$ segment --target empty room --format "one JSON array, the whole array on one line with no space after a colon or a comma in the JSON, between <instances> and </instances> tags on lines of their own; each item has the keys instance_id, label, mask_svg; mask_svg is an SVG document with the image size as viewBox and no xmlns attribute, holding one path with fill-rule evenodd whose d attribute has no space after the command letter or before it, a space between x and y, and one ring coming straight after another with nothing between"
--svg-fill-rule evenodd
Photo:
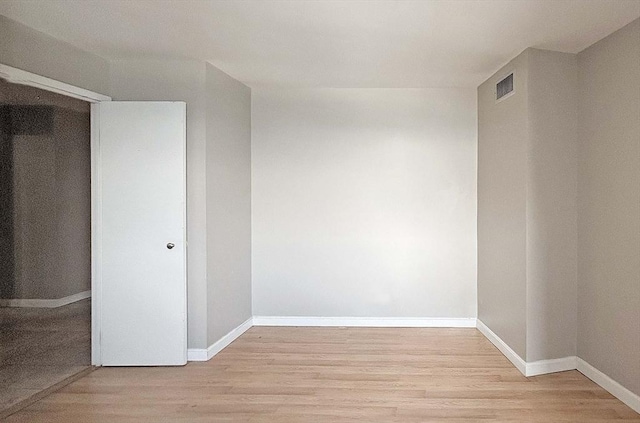
<instances>
[{"instance_id":1,"label":"empty room","mask_svg":"<svg viewBox=\"0 0 640 423\"><path fill-rule=\"evenodd\" d=\"M310 423L395 422L640 422L640 0L0 0L0 420L8 422L245 422Z\"/></svg>"}]
</instances>

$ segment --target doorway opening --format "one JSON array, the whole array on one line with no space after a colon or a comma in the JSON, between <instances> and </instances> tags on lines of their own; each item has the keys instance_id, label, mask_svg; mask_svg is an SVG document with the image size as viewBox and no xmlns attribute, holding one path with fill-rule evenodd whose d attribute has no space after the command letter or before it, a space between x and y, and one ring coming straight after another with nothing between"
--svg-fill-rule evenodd
<instances>
[{"instance_id":1,"label":"doorway opening","mask_svg":"<svg viewBox=\"0 0 640 423\"><path fill-rule=\"evenodd\" d=\"M0 416L5 415L65 381L91 370L91 126L90 103L39 88L11 83L0 78Z\"/></svg>"}]
</instances>

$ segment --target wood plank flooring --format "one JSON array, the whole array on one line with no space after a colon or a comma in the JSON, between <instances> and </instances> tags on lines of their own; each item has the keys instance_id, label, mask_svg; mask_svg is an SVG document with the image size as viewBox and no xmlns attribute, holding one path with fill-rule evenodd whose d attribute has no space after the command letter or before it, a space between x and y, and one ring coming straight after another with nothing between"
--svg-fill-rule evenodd
<instances>
[{"instance_id":1,"label":"wood plank flooring","mask_svg":"<svg viewBox=\"0 0 640 423\"><path fill-rule=\"evenodd\" d=\"M530 378L523 377L494 346L475 329L309 328L253 327L209 362L189 364L180 368L102 368L8 418L6 422L63 422L67 423L116 422L274 422L281 423L350 422L602 422L617 421L640 422L640 416L580 373L573 371Z\"/></svg>"}]
</instances>

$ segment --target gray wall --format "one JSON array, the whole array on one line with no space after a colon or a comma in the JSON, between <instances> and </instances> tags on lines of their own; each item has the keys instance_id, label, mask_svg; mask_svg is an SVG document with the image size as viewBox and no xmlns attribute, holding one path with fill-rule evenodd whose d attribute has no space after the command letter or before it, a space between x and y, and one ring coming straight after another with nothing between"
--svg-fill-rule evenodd
<instances>
[{"instance_id":1,"label":"gray wall","mask_svg":"<svg viewBox=\"0 0 640 423\"><path fill-rule=\"evenodd\" d=\"M479 87L479 136L478 237L479 267L478 272L479 318L526 361L533 361L576 356L577 284L577 198L577 60L575 55L532 49L528 49ZM515 94L496 103L495 84L515 69Z\"/></svg>"},{"instance_id":2,"label":"gray wall","mask_svg":"<svg viewBox=\"0 0 640 423\"><path fill-rule=\"evenodd\" d=\"M90 233L90 117L87 103L34 88L0 82L0 102L12 118L13 126L10 137L3 137L4 143L11 143L10 154L2 158L11 170L11 176L2 178L3 192L9 191L2 201L12 206L2 210L2 220L12 222L2 246L12 246L8 250L2 249L3 276L0 282L0 298L57 299L89 290L91 278ZM6 255L12 255L6 263Z\"/></svg>"},{"instance_id":3,"label":"gray wall","mask_svg":"<svg viewBox=\"0 0 640 423\"><path fill-rule=\"evenodd\" d=\"M206 65L207 123L206 169L207 225L207 278L208 282L207 303L208 345L212 344L252 316L251 303L251 90L244 85L211 65Z\"/></svg>"},{"instance_id":4,"label":"gray wall","mask_svg":"<svg viewBox=\"0 0 640 423\"><path fill-rule=\"evenodd\" d=\"M153 60L141 59L115 61L111 62L111 94L114 100L160 101L164 100L185 101L187 105L187 236L188 240L187 261L188 285L188 348L207 348L207 273L206 180L206 123L207 117L205 83L205 63L187 60Z\"/></svg>"},{"instance_id":5,"label":"gray wall","mask_svg":"<svg viewBox=\"0 0 640 423\"><path fill-rule=\"evenodd\" d=\"M577 308L577 65L576 55L533 49L529 49L528 94L528 121L529 142L527 152L527 293L527 348L526 361L531 361L576 356Z\"/></svg>"},{"instance_id":6,"label":"gray wall","mask_svg":"<svg viewBox=\"0 0 640 423\"><path fill-rule=\"evenodd\" d=\"M636 394L640 391L640 218L640 19L576 55L529 49L479 88L479 186L478 191L479 317L528 362L577 355ZM492 88L500 77L512 67L522 76L518 63L526 68L527 98L524 102L512 102L519 94L495 104ZM525 258L524 294L515 287L522 287L523 253ZM526 303L526 321L522 323L522 301ZM510 306L515 300L521 305L517 308ZM523 196L526 207L524 217L522 208ZM510 108L499 109L510 102Z\"/></svg>"},{"instance_id":7,"label":"gray wall","mask_svg":"<svg viewBox=\"0 0 640 423\"><path fill-rule=\"evenodd\" d=\"M109 89L109 63L100 57L84 51L0 15L0 64L11 66L100 93L108 95Z\"/></svg>"},{"instance_id":8,"label":"gray wall","mask_svg":"<svg viewBox=\"0 0 640 423\"><path fill-rule=\"evenodd\" d=\"M0 15L0 63L71 84L103 94L109 94L109 65L107 61L97 56L81 50L63 42L4 17ZM34 295L46 298L58 298L88 289L83 283L74 288L57 290L53 292L34 292L28 289L20 295L23 299ZM71 251L61 251L62 256L56 260L75 260ZM72 235L68 234L62 236L68 243L77 241ZM73 229L63 224L58 230L65 232ZM60 177L77 177L70 173L61 173ZM72 182L82 183L87 180L81 178ZM76 213L76 211L67 209L64 213ZM74 197L70 191L62 194ZM82 202L77 205L82 208ZM78 270L81 274L85 270ZM85 276L77 276L81 279Z\"/></svg>"},{"instance_id":9,"label":"gray wall","mask_svg":"<svg viewBox=\"0 0 640 423\"><path fill-rule=\"evenodd\" d=\"M272 89L253 90L252 189L253 193L253 314L261 316L405 317L436 317L463 318L476 316L476 101L474 89L460 88L429 89Z\"/></svg>"},{"instance_id":10,"label":"gray wall","mask_svg":"<svg viewBox=\"0 0 640 423\"><path fill-rule=\"evenodd\" d=\"M14 231L13 212L14 208L13 193L13 149L11 115L11 108L0 106L0 219L0 264L0 298L9 298L14 296L15 272ZM0 104L5 103L5 100L0 100ZM4 90L0 88L0 96Z\"/></svg>"},{"instance_id":11,"label":"gray wall","mask_svg":"<svg viewBox=\"0 0 640 423\"><path fill-rule=\"evenodd\" d=\"M579 54L579 208L578 223L579 243L578 356L640 396L640 19L627 26L585 50Z\"/></svg>"},{"instance_id":12,"label":"gray wall","mask_svg":"<svg viewBox=\"0 0 640 423\"><path fill-rule=\"evenodd\" d=\"M525 51L500 70L478 88L478 318L489 327L521 357L526 357L526 257L527 157L529 133L528 87L529 51ZM514 70L515 94L496 104L495 84Z\"/></svg>"}]
</instances>

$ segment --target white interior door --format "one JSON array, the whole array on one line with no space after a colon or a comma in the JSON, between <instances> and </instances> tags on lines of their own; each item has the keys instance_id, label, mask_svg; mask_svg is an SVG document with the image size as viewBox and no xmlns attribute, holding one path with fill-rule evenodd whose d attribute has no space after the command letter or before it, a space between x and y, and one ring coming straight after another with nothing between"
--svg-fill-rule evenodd
<instances>
[{"instance_id":1,"label":"white interior door","mask_svg":"<svg viewBox=\"0 0 640 423\"><path fill-rule=\"evenodd\" d=\"M101 182L101 272L100 318L101 324L100 353L102 366L184 365L187 359L185 226L186 186L185 148L186 142L186 105L182 102L102 102L96 109L99 138Z\"/></svg>"}]
</instances>

